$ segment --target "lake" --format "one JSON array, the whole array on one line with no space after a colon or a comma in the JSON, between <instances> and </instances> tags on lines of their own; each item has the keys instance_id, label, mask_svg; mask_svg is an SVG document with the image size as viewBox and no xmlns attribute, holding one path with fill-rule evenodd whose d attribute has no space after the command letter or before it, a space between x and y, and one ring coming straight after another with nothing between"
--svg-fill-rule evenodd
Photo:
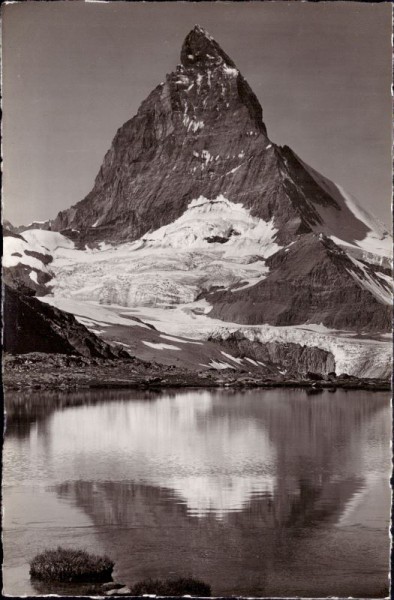
<instances>
[{"instance_id":1,"label":"lake","mask_svg":"<svg viewBox=\"0 0 394 600\"><path fill-rule=\"evenodd\" d=\"M229 390L182 390L157 392L101 390L66 393L35 392L6 394L7 428L3 452L3 494L4 592L10 595L39 594L29 580L28 563L37 552L61 545L109 555L115 562L114 579L128 585L148 577L193 576L211 584L213 595L383 597L388 595L391 441L391 410L389 393L327 391L311 396L302 390L268 389L238 392Z\"/></svg>"}]
</instances>

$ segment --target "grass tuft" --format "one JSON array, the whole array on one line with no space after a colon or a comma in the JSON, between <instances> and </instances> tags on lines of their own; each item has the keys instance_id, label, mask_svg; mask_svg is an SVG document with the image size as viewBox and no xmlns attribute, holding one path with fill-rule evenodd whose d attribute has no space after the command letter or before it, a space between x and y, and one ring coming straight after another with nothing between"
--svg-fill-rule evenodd
<instances>
[{"instance_id":1,"label":"grass tuft","mask_svg":"<svg viewBox=\"0 0 394 600\"><path fill-rule=\"evenodd\" d=\"M39 580L50 581L66 581L70 582L81 581L107 581L110 579L114 564L108 557L104 556L103 557L90 554L82 550L66 549L59 547L55 550L45 550L43 553L36 555L30 564L30 573L31 577Z\"/></svg>"},{"instance_id":2,"label":"grass tuft","mask_svg":"<svg viewBox=\"0 0 394 600\"><path fill-rule=\"evenodd\" d=\"M144 594L153 594L165 596L172 596L193 595L201 597L207 597L211 596L211 589L210 585L198 580L191 578L181 578L164 580L157 580L149 579L140 581L131 587L131 594L137 596L141 596Z\"/></svg>"}]
</instances>

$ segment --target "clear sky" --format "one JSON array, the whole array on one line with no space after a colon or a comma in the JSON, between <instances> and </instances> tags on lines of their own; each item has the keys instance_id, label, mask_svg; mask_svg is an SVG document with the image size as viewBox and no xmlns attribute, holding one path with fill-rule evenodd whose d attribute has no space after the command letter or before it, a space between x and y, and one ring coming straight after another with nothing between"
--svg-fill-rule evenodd
<instances>
[{"instance_id":1,"label":"clear sky","mask_svg":"<svg viewBox=\"0 0 394 600\"><path fill-rule=\"evenodd\" d=\"M289 145L301 158L356 196L362 204L387 224L391 221L391 3L325 2L227 2L93 3L62 2L22 2L3 6L3 171L4 217L19 225L55 217L57 212L79 201L90 191L104 156L118 128L135 114L141 102L178 62L182 41L196 22L206 28L235 62L259 98L270 138L276 143Z\"/></svg>"}]
</instances>

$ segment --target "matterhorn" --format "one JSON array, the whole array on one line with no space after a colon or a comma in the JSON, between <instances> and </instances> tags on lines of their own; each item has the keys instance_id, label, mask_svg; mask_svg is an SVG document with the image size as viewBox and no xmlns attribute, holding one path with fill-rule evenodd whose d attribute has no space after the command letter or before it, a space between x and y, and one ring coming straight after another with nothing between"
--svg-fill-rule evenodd
<instances>
[{"instance_id":1,"label":"matterhorn","mask_svg":"<svg viewBox=\"0 0 394 600\"><path fill-rule=\"evenodd\" d=\"M92 191L85 198L39 227L18 229L5 238L5 282L22 294L37 295L37 302L74 315L77 321L106 344L143 359L199 370L276 369L283 373L319 370L385 378L390 370L390 352L387 335L391 327L391 237L383 225L363 209L351 195L304 162L290 147L277 145L270 138L259 101L234 62L202 27L194 26L183 43L179 64L144 100L136 115L119 128L98 172Z\"/></svg>"}]
</instances>

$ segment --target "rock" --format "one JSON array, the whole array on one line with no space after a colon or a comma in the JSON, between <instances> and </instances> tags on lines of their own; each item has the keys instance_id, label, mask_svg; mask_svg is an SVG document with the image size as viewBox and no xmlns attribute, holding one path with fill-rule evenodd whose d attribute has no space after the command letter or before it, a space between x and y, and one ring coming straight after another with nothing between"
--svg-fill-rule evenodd
<instances>
[{"instance_id":1,"label":"rock","mask_svg":"<svg viewBox=\"0 0 394 600\"><path fill-rule=\"evenodd\" d=\"M119 583L112 581L102 584L102 588L104 591L108 591L115 590L125 587L124 584Z\"/></svg>"},{"instance_id":2,"label":"rock","mask_svg":"<svg viewBox=\"0 0 394 600\"><path fill-rule=\"evenodd\" d=\"M306 375L308 379L315 381L319 381L323 380L323 376L321 374L313 372L308 371Z\"/></svg>"},{"instance_id":3,"label":"rock","mask_svg":"<svg viewBox=\"0 0 394 600\"><path fill-rule=\"evenodd\" d=\"M118 589L117 592L118 595L131 595L131 593L132 593L130 588L126 586L123 587Z\"/></svg>"}]
</instances>

